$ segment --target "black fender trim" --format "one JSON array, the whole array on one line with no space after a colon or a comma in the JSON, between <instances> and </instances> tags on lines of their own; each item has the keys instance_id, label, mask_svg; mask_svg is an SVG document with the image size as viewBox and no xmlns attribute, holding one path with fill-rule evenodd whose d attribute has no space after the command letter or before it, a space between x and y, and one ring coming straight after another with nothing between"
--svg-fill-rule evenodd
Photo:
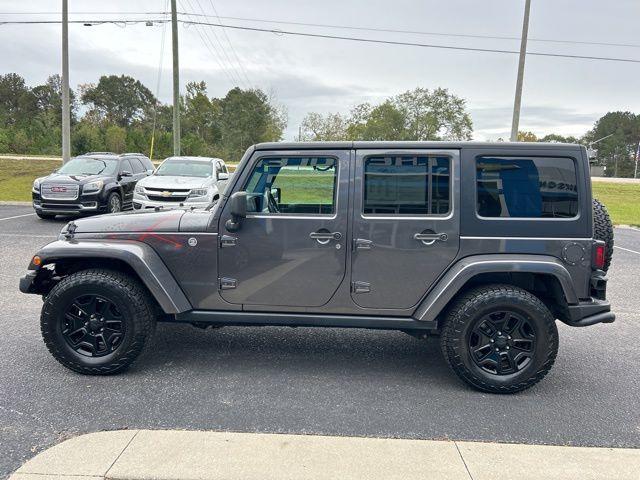
<instances>
[{"instance_id":1,"label":"black fender trim","mask_svg":"<svg viewBox=\"0 0 640 480\"><path fill-rule=\"evenodd\" d=\"M36 255L40 257L43 265L50 264L62 259L88 259L92 258L107 259L116 259L124 262L134 270L156 300L164 312L168 314L175 314L191 310L192 306L169 270L156 252L149 246L141 242L125 240L97 240L87 239L79 240L75 239L70 241L60 240L51 243L42 248Z\"/></svg>"},{"instance_id":2,"label":"black fender trim","mask_svg":"<svg viewBox=\"0 0 640 480\"><path fill-rule=\"evenodd\" d=\"M570 274L560 261L554 257L542 255L476 255L464 258L454 264L428 293L413 314L413 318L420 321L434 321L449 302L460 290L466 282L478 274L487 273L522 272L552 275L559 281L568 304L577 304L579 300L574 290Z\"/></svg>"}]
</instances>

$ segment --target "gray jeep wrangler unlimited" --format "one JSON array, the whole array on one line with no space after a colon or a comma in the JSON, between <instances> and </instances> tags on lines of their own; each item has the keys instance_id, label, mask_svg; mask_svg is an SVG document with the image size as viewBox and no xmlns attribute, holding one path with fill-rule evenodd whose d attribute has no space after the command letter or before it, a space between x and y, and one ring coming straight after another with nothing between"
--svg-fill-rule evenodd
<instances>
[{"instance_id":1,"label":"gray jeep wrangler unlimited","mask_svg":"<svg viewBox=\"0 0 640 480\"><path fill-rule=\"evenodd\" d=\"M611 224L601 204L592 205L588 155L583 146L562 144L417 142L339 142L331 143L271 143L252 146L244 156L220 201L204 209L142 211L75 220L64 227L59 238L36 253L20 283L21 291L44 296L40 327L47 347L60 364L84 374L110 374L126 369L149 343L157 321L182 322L198 326L259 325L345 327L401 330L419 337L439 333L443 355L459 378L482 391L508 393L527 389L545 376L554 362L558 347L556 319L575 327L615 321L605 294L613 238Z\"/></svg>"}]
</instances>

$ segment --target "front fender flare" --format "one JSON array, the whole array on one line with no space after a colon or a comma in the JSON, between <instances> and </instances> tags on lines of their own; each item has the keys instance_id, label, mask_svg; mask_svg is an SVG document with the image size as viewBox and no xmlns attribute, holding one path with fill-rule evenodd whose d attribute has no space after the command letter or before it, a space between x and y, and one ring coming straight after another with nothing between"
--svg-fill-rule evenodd
<instances>
[{"instance_id":1,"label":"front fender flare","mask_svg":"<svg viewBox=\"0 0 640 480\"><path fill-rule=\"evenodd\" d=\"M172 314L184 312L193 309L184 293L167 267L156 252L149 246L141 242L126 240L110 240L74 239L69 241L59 240L51 243L42 248L37 254L42 260L42 264L54 263L62 259L89 259L94 258L119 260L124 262L134 270L165 313Z\"/></svg>"},{"instance_id":2,"label":"front fender flare","mask_svg":"<svg viewBox=\"0 0 640 480\"><path fill-rule=\"evenodd\" d=\"M521 272L551 275L559 281L568 304L577 304L579 300L574 290L570 274L560 261L554 257L542 255L477 255L464 258L454 264L427 294L413 314L413 318L422 321L434 321L450 301L470 279L479 274L486 273L506 273Z\"/></svg>"}]
</instances>

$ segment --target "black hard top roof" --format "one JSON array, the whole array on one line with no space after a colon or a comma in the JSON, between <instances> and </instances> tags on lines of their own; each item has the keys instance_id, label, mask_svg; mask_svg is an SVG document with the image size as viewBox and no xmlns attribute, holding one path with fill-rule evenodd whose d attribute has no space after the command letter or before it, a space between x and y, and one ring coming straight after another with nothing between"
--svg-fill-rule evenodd
<instances>
[{"instance_id":1,"label":"black hard top roof","mask_svg":"<svg viewBox=\"0 0 640 480\"><path fill-rule=\"evenodd\" d=\"M255 145L255 150L286 150L291 149L295 150L328 149L379 149L384 148L413 149L450 149L473 148L488 148L499 149L503 148L536 149L572 149L581 148L581 145L564 143L520 142L488 142L466 141L336 141L332 142L268 142Z\"/></svg>"}]
</instances>

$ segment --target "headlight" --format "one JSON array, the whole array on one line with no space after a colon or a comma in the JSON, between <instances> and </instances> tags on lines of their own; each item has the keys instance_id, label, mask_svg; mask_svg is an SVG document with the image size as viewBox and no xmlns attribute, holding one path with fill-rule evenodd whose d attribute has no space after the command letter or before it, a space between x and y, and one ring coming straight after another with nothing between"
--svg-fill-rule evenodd
<instances>
[{"instance_id":1,"label":"headlight","mask_svg":"<svg viewBox=\"0 0 640 480\"><path fill-rule=\"evenodd\" d=\"M135 193L142 195L146 194L145 193L144 188L142 185L136 184L135 189Z\"/></svg>"},{"instance_id":2,"label":"headlight","mask_svg":"<svg viewBox=\"0 0 640 480\"><path fill-rule=\"evenodd\" d=\"M200 197L207 196L210 189L206 188L198 188L196 189L191 189L191 191L189 197Z\"/></svg>"},{"instance_id":3,"label":"headlight","mask_svg":"<svg viewBox=\"0 0 640 480\"><path fill-rule=\"evenodd\" d=\"M32 191L36 193L39 193L40 189L40 179L37 179L33 181Z\"/></svg>"},{"instance_id":4,"label":"headlight","mask_svg":"<svg viewBox=\"0 0 640 480\"><path fill-rule=\"evenodd\" d=\"M83 193L93 193L98 192L102 189L104 182L101 180L97 180L99 181L95 181L85 184L83 187Z\"/></svg>"}]
</instances>

